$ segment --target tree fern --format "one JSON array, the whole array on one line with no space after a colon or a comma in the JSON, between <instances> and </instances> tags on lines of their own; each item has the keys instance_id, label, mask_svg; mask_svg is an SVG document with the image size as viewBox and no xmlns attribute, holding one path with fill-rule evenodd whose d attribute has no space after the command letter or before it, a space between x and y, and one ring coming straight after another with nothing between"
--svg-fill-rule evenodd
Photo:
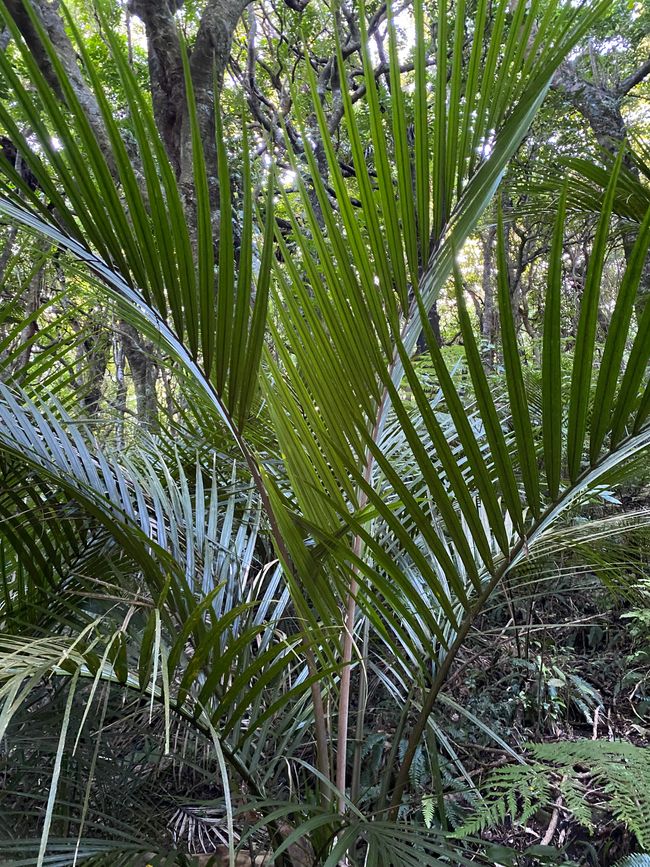
<instances>
[{"instance_id":1,"label":"tree fern","mask_svg":"<svg viewBox=\"0 0 650 867\"><path fill-rule=\"evenodd\" d=\"M527 765L511 764L495 770L485 782L485 798L472 818L455 833L460 837L479 832L508 818L523 825L541 807L559 795L565 807L579 824L592 830L591 809L585 798L587 786L601 794L613 816L627 826L644 848L650 848L650 752L630 744L583 740L551 744L528 744L532 761Z\"/></svg>"}]
</instances>

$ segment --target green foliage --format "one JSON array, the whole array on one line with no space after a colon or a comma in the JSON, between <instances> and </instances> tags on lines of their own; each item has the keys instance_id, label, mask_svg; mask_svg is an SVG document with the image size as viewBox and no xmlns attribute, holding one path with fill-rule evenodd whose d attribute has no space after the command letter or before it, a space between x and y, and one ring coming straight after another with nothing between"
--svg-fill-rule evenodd
<instances>
[{"instance_id":1,"label":"green foliage","mask_svg":"<svg viewBox=\"0 0 650 867\"><path fill-rule=\"evenodd\" d=\"M650 755L648 750L623 742L586 741L532 744L527 745L531 758L530 763L507 765L491 773L482 785L484 797L475 814L455 835L463 837L502 823L506 818L524 825L543 806L549 806L554 797L560 797L564 806L577 822L589 830L593 830L592 805L586 798L587 791L594 787L615 818L626 825L644 848L650 848Z\"/></svg>"},{"instance_id":2,"label":"green foliage","mask_svg":"<svg viewBox=\"0 0 650 867\"><path fill-rule=\"evenodd\" d=\"M548 89L555 69L609 4L600 0L582 5L477 0L466 33L463 2L415 7L414 90L403 92L393 11L389 3L389 97L372 64L364 5L358 7L364 109L341 87L341 107L355 178L344 173L313 65L299 53L295 74L295 117L302 144L286 140L286 155L297 189L289 192L271 166L259 232L247 136L242 137L243 235L235 239L225 126L217 108L219 220L186 63L190 198L172 167L142 83L124 56L124 41L104 27L108 49L84 38L67 16L107 137L101 144L58 55L41 33L56 86L48 82L4 5L0 12L22 62L19 73L4 52L0 61L13 103L0 105L0 119L39 185L33 189L7 160L3 161L0 211L30 232L41 235L99 281L122 318L154 341L158 359L176 378L199 428L184 439L171 427L152 443L138 437L128 453L102 442L58 394L65 379L3 382L0 392L2 470L0 576L0 733L6 736L7 773L39 770L23 801L32 813L47 806L39 840L8 840L8 852L27 847L31 861L69 857L77 838L93 858L94 829L100 826L121 858L125 846L167 853L162 823L115 817L124 781L136 803L167 801L169 777L196 803L204 785L220 811L234 861L235 819L270 839L276 861L295 842L308 837L325 867L347 858L376 867L468 863L463 844L425 826L394 820L409 811L403 791L430 783L423 741L445 676L491 594L538 545L561 543L561 519L649 446L647 364L650 353L650 311L640 322L631 348L633 298L650 238L650 213L644 215L607 334L599 375L594 374L601 277L618 177L608 185L577 329L578 352L563 361L557 279L561 277L565 229L561 211L550 257L550 301L542 368L553 377L566 366L572 387L565 406L550 389L544 393L540 425L527 386L512 306L503 224L498 233L499 303L505 360L505 389L487 378L459 272L453 275L463 342L465 383L453 376L428 324L431 307L452 274L458 252L477 227ZM568 747L550 757L534 746L532 764L501 769L489 823L514 814L527 817L552 793L542 768L562 778L555 786L582 822L589 823L571 768L585 762L619 815L641 837L648 833L636 802L622 791L648 769L636 752L576 758ZM351 680L372 671L393 696L408 684L402 731L393 737L390 766L381 780L383 737L364 737L363 707L354 708L359 735L351 738ZM100 744L143 708L154 731L116 742L116 771L106 767ZM50 715L43 746L23 741L42 704ZM138 149L135 163L110 96L119 92ZM339 82L351 74L336 26L331 47ZM366 791L348 777L348 759L370 759ZM423 329L430 359L426 369L411 357ZM431 33L436 33L435 67L425 59ZM326 170L306 143L318 137ZM100 734L91 748L75 752L90 731ZM84 775L85 792L71 786L72 770ZM108 89L99 72L109 62L114 74ZM430 803L420 799L425 825L433 823ZM289 227L273 220L276 197ZM413 148L404 118L414 118ZM450 756L454 745L435 732ZM109 782L92 788L104 769Z\"/></svg>"},{"instance_id":3,"label":"green foliage","mask_svg":"<svg viewBox=\"0 0 650 867\"><path fill-rule=\"evenodd\" d=\"M565 670L561 659L548 665L544 663L540 655L533 659L512 659L513 673L517 673L523 670L530 673L527 679L527 688L522 688L519 692L519 700L525 710L530 710L539 723L557 722L569 716L570 711L576 712L587 723L592 724L595 710L603 708L603 699L599 692L582 677L575 673Z\"/></svg>"},{"instance_id":4,"label":"green foliage","mask_svg":"<svg viewBox=\"0 0 650 867\"><path fill-rule=\"evenodd\" d=\"M485 782L485 791L484 800L476 814L459 829L455 832L458 837L473 835L491 827L501 825L508 817L523 824L536 812L540 803L547 803L550 798L551 784L541 765L527 765L509 764L492 772Z\"/></svg>"}]
</instances>

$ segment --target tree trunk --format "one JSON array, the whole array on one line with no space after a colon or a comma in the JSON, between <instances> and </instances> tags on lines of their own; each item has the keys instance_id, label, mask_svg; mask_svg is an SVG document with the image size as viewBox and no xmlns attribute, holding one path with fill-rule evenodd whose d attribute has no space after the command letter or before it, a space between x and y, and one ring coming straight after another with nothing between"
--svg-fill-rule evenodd
<instances>
[{"instance_id":1,"label":"tree trunk","mask_svg":"<svg viewBox=\"0 0 650 867\"><path fill-rule=\"evenodd\" d=\"M111 154L108 138L99 107L92 91L87 84L76 60L77 54L71 41L66 32L60 10L59 0L31 0L31 4L52 44L98 141L105 155ZM31 21L22 0L6 0L6 5L41 71L50 85L65 105L65 100L56 74L45 47ZM110 159L110 169L114 168Z\"/></svg>"},{"instance_id":2,"label":"tree trunk","mask_svg":"<svg viewBox=\"0 0 650 867\"><path fill-rule=\"evenodd\" d=\"M180 153L181 131L186 102L180 38L173 14L183 6L183 0L131 0L128 6L128 13L137 16L144 24L148 45L148 62L153 110L157 127L171 164L178 177L180 174L181 157Z\"/></svg>"},{"instance_id":3,"label":"tree trunk","mask_svg":"<svg viewBox=\"0 0 650 867\"><path fill-rule=\"evenodd\" d=\"M94 323L83 342L86 364L86 390L83 396L84 407L87 414L94 417L97 413L103 394L103 385L108 363L109 333L98 323Z\"/></svg>"},{"instance_id":4,"label":"tree trunk","mask_svg":"<svg viewBox=\"0 0 650 867\"><path fill-rule=\"evenodd\" d=\"M143 21L148 42L148 58L154 115L171 163L186 195L188 211L193 210L193 162L182 59L183 48L174 15L184 5L184 0L130 0L128 10ZM195 41L189 53L189 65L208 174L211 193L217 205L217 163L215 129L215 102L221 90L228 61L234 32L242 13L251 0L208 0L203 9Z\"/></svg>"},{"instance_id":5,"label":"tree trunk","mask_svg":"<svg viewBox=\"0 0 650 867\"><path fill-rule=\"evenodd\" d=\"M122 338L124 351L130 370L136 398L137 410L139 423L151 433L157 432L159 425L156 386L158 375L158 367L153 356L154 346L148 342L143 341L135 328L125 321L121 321L119 327Z\"/></svg>"}]
</instances>

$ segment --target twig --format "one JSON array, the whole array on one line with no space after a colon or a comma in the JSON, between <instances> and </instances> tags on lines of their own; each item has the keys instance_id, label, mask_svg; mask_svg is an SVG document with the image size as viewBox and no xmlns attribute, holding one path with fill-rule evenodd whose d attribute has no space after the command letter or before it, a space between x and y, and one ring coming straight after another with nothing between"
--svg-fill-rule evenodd
<instances>
[{"instance_id":1,"label":"twig","mask_svg":"<svg viewBox=\"0 0 650 867\"><path fill-rule=\"evenodd\" d=\"M560 793L556 799L551 819L545 834L541 841L541 845L546 846L550 844L557 828L560 814L560 809L562 805L562 794ZM562 779L562 783L566 782L567 777L565 775Z\"/></svg>"},{"instance_id":2,"label":"twig","mask_svg":"<svg viewBox=\"0 0 650 867\"><path fill-rule=\"evenodd\" d=\"M599 722L600 706L598 705L595 709L594 714L592 736L592 740L597 740L598 734L598 726Z\"/></svg>"}]
</instances>

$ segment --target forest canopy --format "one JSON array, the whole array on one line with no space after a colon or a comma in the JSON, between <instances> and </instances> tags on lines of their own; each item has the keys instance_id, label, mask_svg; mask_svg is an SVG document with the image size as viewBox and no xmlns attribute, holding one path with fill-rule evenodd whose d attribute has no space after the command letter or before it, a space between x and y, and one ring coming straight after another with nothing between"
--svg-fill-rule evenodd
<instances>
[{"instance_id":1,"label":"forest canopy","mask_svg":"<svg viewBox=\"0 0 650 867\"><path fill-rule=\"evenodd\" d=\"M7 865L394 867L591 865L648 867L650 856L650 6L631 0L42 0L0 0L0 864Z\"/></svg>"}]
</instances>

